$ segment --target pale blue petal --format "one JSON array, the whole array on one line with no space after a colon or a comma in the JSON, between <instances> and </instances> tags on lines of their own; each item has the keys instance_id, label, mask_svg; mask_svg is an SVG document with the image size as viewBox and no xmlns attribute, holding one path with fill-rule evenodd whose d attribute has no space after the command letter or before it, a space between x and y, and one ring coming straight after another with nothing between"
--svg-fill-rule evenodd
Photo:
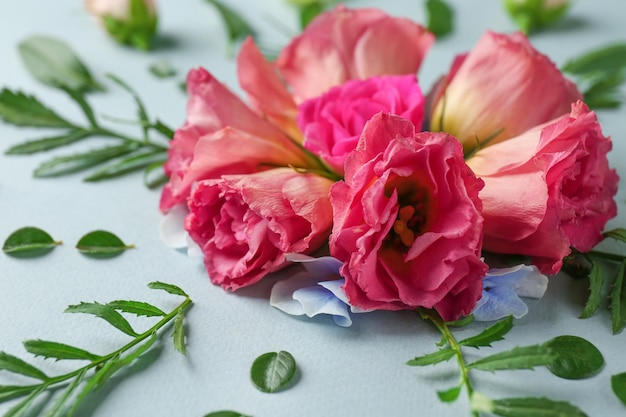
<instances>
[{"instance_id":1,"label":"pale blue petal","mask_svg":"<svg viewBox=\"0 0 626 417\"><path fill-rule=\"evenodd\" d=\"M343 263L339 260L333 257L327 256L317 258L298 253L288 253L286 256L286 260L290 262L301 263L310 274L316 276L321 279L336 275L339 279L339 270Z\"/></svg>"},{"instance_id":2,"label":"pale blue petal","mask_svg":"<svg viewBox=\"0 0 626 417\"><path fill-rule=\"evenodd\" d=\"M272 288L270 298L270 305L283 311L288 314L295 315L305 315L303 305L298 301L293 299L294 292L302 288L317 284L316 283L315 279L305 274L297 274L289 279L276 282Z\"/></svg>"},{"instance_id":3,"label":"pale blue petal","mask_svg":"<svg viewBox=\"0 0 626 417\"><path fill-rule=\"evenodd\" d=\"M528 312L528 308L524 302L518 297L512 289L505 287L494 287L488 291L484 291L481 298L474 309L473 313L475 321L494 321L512 315L516 318L521 318Z\"/></svg>"}]
</instances>

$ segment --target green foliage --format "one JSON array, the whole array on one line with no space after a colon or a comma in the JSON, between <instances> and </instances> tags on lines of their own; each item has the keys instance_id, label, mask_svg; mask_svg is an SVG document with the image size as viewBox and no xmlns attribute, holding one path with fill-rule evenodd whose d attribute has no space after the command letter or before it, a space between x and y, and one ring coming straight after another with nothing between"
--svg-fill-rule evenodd
<instances>
[{"instance_id":1,"label":"green foliage","mask_svg":"<svg viewBox=\"0 0 626 417\"><path fill-rule=\"evenodd\" d=\"M45 231L39 228L30 226L21 228L11 233L4 243L2 249L5 253L14 257L23 258L29 258L41 256L47 254L63 242L56 241Z\"/></svg>"},{"instance_id":2,"label":"green foliage","mask_svg":"<svg viewBox=\"0 0 626 417\"><path fill-rule=\"evenodd\" d=\"M76 245L76 248L82 253L87 256L97 258L109 258L117 256L129 249L134 248L134 245L127 245L118 237L114 234L110 232L102 230L96 230L86 234L80 239Z\"/></svg>"},{"instance_id":3,"label":"green foliage","mask_svg":"<svg viewBox=\"0 0 626 417\"><path fill-rule=\"evenodd\" d=\"M444 37L453 31L454 25L454 13L452 7L444 0L426 0L425 6L428 18L427 25L428 30L434 34L438 38Z\"/></svg>"},{"instance_id":4,"label":"green foliage","mask_svg":"<svg viewBox=\"0 0 626 417\"><path fill-rule=\"evenodd\" d=\"M588 318L592 316L596 313L602 302L602 290L604 282L604 272L600 264L592 260L591 263L591 269L589 273L590 287L590 293L584 309L579 318Z\"/></svg>"},{"instance_id":5,"label":"green foliage","mask_svg":"<svg viewBox=\"0 0 626 417\"><path fill-rule=\"evenodd\" d=\"M0 93L0 118L6 123L18 126L41 128L66 128L73 127L71 123L60 116L43 104L37 98L25 94L19 91L14 91L4 88Z\"/></svg>"},{"instance_id":6,"label":"green foliage","mask_svg":"<svg viewBox=\"0 0 626 417\"><path fill-rule=\"evenodd\" d=\"M558 377L566 379L581 379L588 378L598 373L604 365L604 359L600 351L591 343L585 339L576 336L564 335L552 339L542 344L556 354L556 358L551 363L547 365L548 370Z\"/></svg>"},{"instance_id":7,"label":"green foliage","mask_svg":"<svg viewBox=\"0 0 626 417\"><path fill-rule=\"evenodd\" d=\"M513 317L510 316L502 320L498 321L477 335L459 341L459 345L478 348L483 347L491 347L491 343L498 341L503 340L505 335L513 328Z\"/></svg>"},{"instance_id":8,"label":"green foliage","mask_svg":"<svg viewBox=\"0 0 626 417\"><path fill-rule=\"evenodd\" d=\"M161 79L170 78L176 75L176 70L172 66L170 62L165 60L160 60L155 62L149 66L149 71L156 77Z\"/></svg>"},{"instance_id":9,"label":"green foliage","mask_svg":"<svg viewBox=\"0 0 626 417\"><path fill-rule=\"evenodd\" d=\"M253 417L251 416L242 414L237 412L225 410L221 411L218 411L207 414L203 417Z\"/></svg>"},{"instance_id":10,"label":"green foliage","mask_svg":"<svg viewBox=\"0 0 626 417\"><path fill-rule=\"evenodd\" d=\"M289 352L283 351L266 353L256 358L252 365L250 373L251 379L255 387L263 392L272 393L284 388L292 381L297 369L295 360Z\"/></svg>"},{"instance_id":11,"label":"green foliage","mask_svg":"<svg viewBox=\"0 0 626 417\"><path fill-rule=\"evenodd\" d=\"M549 1L543 0L504 0L504 4L505 8L517 25L524 33L528 34L551 25L562 18L565 14L569 7L569 1L564 1L560 4L553 4Z\"/></svg>"},{"instance_id":12,"label":"green foliage","mask_svg":"<svg viewBox=\"0 0 626 417\"><path fill-rule=\"evenodd\" d=\"M4 352L0 352L0 370L18 374L40 381L30 385L0 385L0 403L19 397L24 398L8 410L5 416L14 416L31 415L35 406L42 407L41 414L47 417L72 417L92 392L101 387L117 372L130 366L153 346L161 329L173 321L182 321L185 312L192 302L186 295L185 300L169 313L165 313L156 307L144 302L117 300L106 304L86 303L68 307L67 312L92 314L104 319L116 328L133 337L131 341L120 348L106 355L97 355L80 348L57 342L46 341L38 339L25 341L23 346L31 354L57 360L83 360L89 362L82 367L62 375L49 376L39 369L19 358ZM149 315L162 317L157 323L142 333L135 332L117 310L125 312L145 316ZM156 288L178 288L170 284L160 283L151 283ZM45 399L40 398L44 392L50 393Z\"/></svg>"},{"instance_id":13,"label":"green foliage","mask_svg":"<svg viewBox=\"0 0 626 417\"><path fill-rule=\"evenodd\" d=\"M611 376L611 386L614 393L625 406L626 404L626 373L622 373Z\"/></svg>"},{"instance_id":14,"label":"green foliage","mask_svg":"<svg viewBox=\"0 0 626 417\"><path fill-rule=\"evenodd\" d=\"M249 23L239 14L225 3L218 0L205 0L208 4L212 5L219 14L225 26L228 35L229 49L231 52L235 44L236 43L245 39L246 37L255 35L255 31Z\"/></svg>"},{"instance_id":15,"label":"green foliage","mask_svg":"<svg viewBox=\"0 0 626 417\"><path fill-rule=\"evenodd\" d=\"M455 351L450 348L443 348L435 352L418 357L408 361L406 365L413 366L423 366L432 365L446 361L450 359L455 355Z\"/></svg>"}]
</instances>

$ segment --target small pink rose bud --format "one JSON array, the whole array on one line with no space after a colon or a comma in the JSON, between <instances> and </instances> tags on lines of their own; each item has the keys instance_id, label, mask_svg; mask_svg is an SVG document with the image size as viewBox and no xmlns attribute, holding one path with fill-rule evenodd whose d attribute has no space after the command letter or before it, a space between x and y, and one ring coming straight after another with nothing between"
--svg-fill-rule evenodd
<instances>
[{"instance_id":1,"label":"small pink rose bud","mask_svg":"<svg viewBox=\"0 0 626 417\"><path fill-rule=\"evenodd\" d=\"M95 16L104 27L109 34L119 43L132 46L138 49L145 50L150 49L152 41L156 33L157 27L157 13L155 4L153 0L86 0L85 6L89 13Z\"/></svg>"}]
</instances>

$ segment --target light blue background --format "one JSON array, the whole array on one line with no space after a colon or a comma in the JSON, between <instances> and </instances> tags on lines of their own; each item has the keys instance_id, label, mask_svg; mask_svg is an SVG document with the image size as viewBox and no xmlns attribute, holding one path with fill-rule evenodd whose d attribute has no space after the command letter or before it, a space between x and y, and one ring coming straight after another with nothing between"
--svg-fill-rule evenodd
<instances>
[{"instance_id":1,"label":"light blue background","mask_svg":"<svg viewBox=\"0 0 626 417\"><path fill-rule=\"evenodd\" d=\"M311 320L289 317L267 304L272 279L233 295L212 286L200 264L165 246L158 237L158 192L144 189L140 174L98 184L82 183L79 175L50 179L32 179L31 171L51 154L24 157L0 155L0 241L20 226L39 226L66 243L44 258L23 261L0 254L0 350L31 360L21 346L22 340L39 338L73 344L104 355L122 345L128 338L92 316L62 314L66 306L82 301L145 300L169 310L181 300L146 288L148 281L161 280L182 286L196 302L187 317L188 357L175 353L168 337L161 337L154 362L135 372L117 377L96 394L81 411L81 416L201 416L213 410L230 409L258 417L317 416L469 416L465 393L455 405L440 404L435 393L457 383L454 363L421 369L405 366L406 360L434 350L438 334L411 312L382 312L355 316L352 328L337 328L329 318ZM100 81L111 71L130 83L147 103L149 113L176 127L184 121L186 99L177 85L188 68L203 65L237 91L234 61L227 56L223 27L214 10L200 0L160 1L161 34L168 41L153 53L142 53L113 44L85 13L79 1L6 0L0 3L0 85L33 94L71 120L82 120L82 115L63 94L40 85L27 74L18 57L16 46L24 38L37 33L57 37L72 45ZM572 401L593 417L624 415L626 410L610 391L610 375L626 371L623 358L624 334L612 336L607 310L588 320L577 319L584 301L586 283L561 276L553 277L544 300L530 302L530 313L520 321L498 349L542 342L557 335L572 334L588 338L603 351L607 364L601 373L588 381L561 381L544 370L472 374L476 389L495 398L514 396L543 396ZM626 14L622 0L578 0L565 21L531 39L537 48L560 64L586 50L617 40L626 41ZM425 89L446 70L455 54L470 49L486 29L508 32L515 29L498 0L455 0L456 32L433 47L419 74ZM289 350L299 363L300 379L293 388L275 395L262 394L250 385L248 373L253 359L266 351ZM277 47L289 41L284 31L296 33L296 13L282 1L231 1L258 29L266 44ZM85 259L73 247L81 236L92 229L107 229L138 248L111 261ZM611 162L626 179L626 109L598 112L606 134L614 138ZM108 92L89 96L99 114L127 118L135 116L133 101L124 91L107 82ZM349 6L374 6L424 22L421 1L353 1ZM50 133L0 124L0 146L3 150L12 145ZM168 59L180 74L174 80L159 80L149 73L147 67L160 59ZM51 375L75 369L72 363L33 360ZM626 226L624 192L616 195L621 214L608 227ZM0 385L27 382L11 374L0 373ZM481 325L473 325L458 336L476 333ZM138 134L133 127L119 126L131 134ZM0 413L8 410L10 403L0 405ZM149 321L132 321L139 328ZM82 149L97 145L88 141ZM481 355L497 351L483 349Z\"/></svg>"}]
</instances>

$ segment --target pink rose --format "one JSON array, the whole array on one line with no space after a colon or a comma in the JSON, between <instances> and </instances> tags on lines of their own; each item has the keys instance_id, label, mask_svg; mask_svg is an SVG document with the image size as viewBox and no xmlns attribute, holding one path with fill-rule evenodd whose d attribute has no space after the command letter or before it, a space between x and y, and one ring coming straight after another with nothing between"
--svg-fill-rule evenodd
<instances>
[{"instance_id":1,"label":"pink rose","mask_svg":"<svg viewBox=\"0 0 626 417\"><path fill-rule=\"evenodd\" d=\"M568 112L572 102L583 98L573 82L568 81L549 58L535 50L522 33L507 35L487 32L470 53L455 60L449 75L433 93L434 105L430 120L430 130L447 132L456 137L463 143L465 152L469 152L481 141L486 146L514 137L537 125L547 122ZM490 142L484 143L495 135Z\"/></svg>"},{"instance_id":2,"label":"pink rose","mask_svg":"<svg viewBox=\"0 0 626 417\"><path fill-rule=\"evenodd\" d=\"M234 290L255 283L266 275L287 265L284 254L289 252L308 253L318 249L326 240L330 231L332 219L332 210L329 200L329 189L332 184L330 180L311 174L300 174L289 168L278 168L248 175L225 175L218 179L205 180L198 182L189 199L190 213L186 219L185 228L204 253L204 262L211 281L228 290Z\"/></svg>"},{"instance_id":3,"label":"pink rose","mask_svg":"<svg viewBox=\"0 0 626 417\"><path fill-rule=\"evenodd\" d=\"M426 53L435 40L434 35L418 24L408 19L392 17L375 8L349 9L341 5L330 11L323 13L314 19L300 35L295 38L281 53L276 62L277 68L292 87L297 103L320 95L332 87L340 85L351 79L365 79L380 75L392 75L413 74L417 72Z\"/></svg>"},{"instance_id":4,"label":"pink rose","mask_svg":"<svg viewBox=\"0 0 626 417\"><path fill-rule=\"evenodd\" d=\"M275 166L318 167L302 150L299 146L286 136L282 130L254 112L236 96L204 69L200 68L191 71L188 75L187 84L189 98L187 108L187 120L184 126L176 131L168 152L168 160L164 166L166 174L170 176L169 182L162 191L160 209L165 212L175 205L185 203L194 182L204 179L217 178L225 174L245 174L255 172Z\"/></svg>"},{"instance_id":5,"label":"pink rose","mask_svg":"<svg viewBox=\"0 0 626 417\"><path fill-rule=\"evenodd\" d=\"M373 77L366 80L350 80L340 86L334 87L319 97L307 100L300 105L297 122L305 137L304 147L320 157L339 173L343 174L343 166L346 155L354 150L364 125L373 115L382 111L395 114L411 121L414 125L421 126L424 112L424 99L415 75L405 75L403 76L389 76Z\"/></svg>"},{"instance_id":6,"label":"pink rose","mask_svg":"<svg viewBox=\"0 0 626 417\"><path fill-rule=\"evenodd\" d=\"M482 231L481 203L477 195L483 184L465 164L460 143L448 134L430 132L416 133L413 124L396 116L379 113L366 124L356 150L347 157L345 182L339 181L331 187L334 225L330 240L331 255L345 262L340 274L346 278L345 290L352 305L367 309L407 309L419 307L435 308L445 320L452 320L470 312L482 294L482 280L488 268L480 259Z\"/></svg>"},{"instance_id":7,"label":"pink rose","mask_svg":"<svg viewBox=\"0 0 626 417\"><path fill-rule=\"evenodd\" d=\"M483 202L484 230L484 248L489 251L531 256L541 271L547 274L557 273L562 265L562 259L569 254L571 246L582 252L588 251L602 239L602 232L607 221L616 215L616 205L613 198L617 191L618 177L615 171L609 168L606 155L611 149L611 141L603 135L595 114L579 101L571 106L571 112L551 122L534 128L505 142L482 149L466 162L486 184L480 195Z\"/></svg>"}]
</instances>

